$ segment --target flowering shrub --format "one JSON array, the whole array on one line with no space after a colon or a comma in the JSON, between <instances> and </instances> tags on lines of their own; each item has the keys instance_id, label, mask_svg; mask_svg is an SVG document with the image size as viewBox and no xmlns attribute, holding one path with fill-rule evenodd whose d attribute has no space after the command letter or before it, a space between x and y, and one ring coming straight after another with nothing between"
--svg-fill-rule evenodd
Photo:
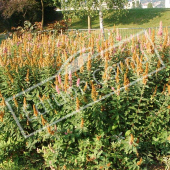
<instances>
[{"instance_id":1,"label":"flowering shrub","mask_svg":"<svg viewBox=\"0 0 170 170\"><path fill-rule=\"evenodd\" d=\"M34 36L28 32L19 37L15 35L10 39L3 41L0 47L0 103L0 129L2 133L0 136L1 140L0 144L1 148L0 154L1 166L5 166L5 160L10 160L16 164L36 164L44 161L40 168L47 167L53 169L140 169L159 161L164 157L169 155L170 139L170 130L169 126L170 112L170 67L169 63L170 47L170 41L167 28L159 36L154 30L149 33L151 37L149 41L146 33L139 35L121 43L121 34L112 32L105 42L101 35L82 33L75 34L71 31L68 35L62 34L54 38L54 35L41 34ZM4 100L11 97L13 98L9 102L11 107L14 112L10 113L9 106ZM28 138L24 139L23 134L27 135L34 134ZM23 127L23 131L19 128L17 122ZM26 89L35 86L36 87L27 91ZM164 62L166 66L160 70ZM37 86L35 85L43 81L45 81ZM20 96L15 95L22 92ZM61 119L56 123L52 123ZM44 131L36 131L42 129Z\"/></svg>"}]
</instances>

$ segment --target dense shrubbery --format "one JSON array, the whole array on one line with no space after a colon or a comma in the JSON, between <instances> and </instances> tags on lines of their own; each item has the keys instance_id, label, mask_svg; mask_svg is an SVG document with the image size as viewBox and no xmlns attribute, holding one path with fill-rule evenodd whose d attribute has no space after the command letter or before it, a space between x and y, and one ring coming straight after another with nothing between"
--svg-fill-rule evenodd
<instances>
[{"instance_id":1,"label":"dense shrubbery","mask_svg":"<svg viewBox=\"0 0 170 170\"><path fill-rule=\"evenodd\" d=\"M1 110L0 115L1 119L0 128L1 132L0 153L1 168L7 167L6 160L12 167L24 164L40 167L47 167L53 169L136 169L145 168L149 165L161 162L164 157L168 157L170 144L170 130L169 126L170 112L170 67L169 63L170 47L170 43L167 29L162 36L162 31L160 28L158 36L154 30L150 33L151 39L147 37L147 33L134 37L121 44L113 46L121 40L119 33L111 32L105 42L100 34L95 34L81 33L75 34L71 31L68 35L63 34L56 37L55 34L41 34L34 36L28 32L19 37L14 37L3 42L0 48L0 74ZM23 128L24 135L28 135L35 131L44 127L44 131L38 132L28 138L24 139L9 109L6 105L5 99L12 97L10 104L18 120ZM25 92L23 91L56 74L60 69L60 73L50 80L29 91ZM49 124L73 112L76 113L54 125ZM155 50L153 43L166 67L159 71L159 69L163 66ZM15 96L19 92L24 92L19 96ZM148 76L152 71L157 71L153 74ZM77 53L72 59L68 58ZM75 72L69 71L71 67ZM39 104L40 100L45 105ZM80 50L80 55L76 52Z\"/></svg>"},{"instance_id":2,"label":"dense shrubbery","mask_svg":"<svg viewBox=\"0 0 170 170\"><path fill-rule=\"evenodd\" d=\"M52 28L52 30L56 30L58 33L62 33L66 31L69 27L71 23L70 20L62 20L58 21L53 22L55 23L48 24L48 27L47 28L51 30Z\"/></svg>"},{"instance_id":3,"label":"dense shrubbery","mask_svg":"<svg viewBox=\"0 0 170 170\"><path fill-rule=\"evenodd\" d=\"M20 13L15 13L9 18L3 18L1 12L0 13L0 32L6 30L11 31L11 28L14 27L19 27L19 26L23 27L26 20L29 20L33 25L36 22L40 22L41 20L41 10L37 8L34 8L34 9L30 11L28 10L25 16L23 17L24 16ZM54 7L46 7L45 10L45 15L44 22L45 26L52 22L61 20L63 17L62 13L54 10Z\"/></svg>"}]
</instances>

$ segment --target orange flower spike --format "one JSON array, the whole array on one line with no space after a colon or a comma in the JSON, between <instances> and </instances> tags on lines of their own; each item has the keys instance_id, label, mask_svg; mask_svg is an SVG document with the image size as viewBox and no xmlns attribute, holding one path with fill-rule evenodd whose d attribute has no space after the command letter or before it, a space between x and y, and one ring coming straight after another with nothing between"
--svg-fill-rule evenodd
<instances>
[{"instance_id":1,"label":"orange flower spike","mask_svg":"<svg viewBox=\"0 0 170 170\"><path fill-rule=\"evenodd\" d=\"M47 121L43 118L43 115L41 115L42 126L43 125L44 126Z\"/></svg>"},{"instance_id":2,"label":"orange flower spike","mask_svg":"<svg viewBox=\"0 0 170 170\"><path fill-rule=\"evenodd\" d=\"M24 97L23 106L25 110L27 106L26 100L26 97Z\"/></svg>"},{"instance_id":3,"label":"orange flower spike","mask_svg":"<svg viewBox=\"0 0 170 170\"><path fill-rule=\"evenodd\" d=\"M122 63L120 60L120 65L122 72L124 68L124 66L123 61Z\"/></svg>"},{"instance_id":4,"label":"orange flower spike","mask_svg":"<svg viewBox=\"0 0 170 170\"><path fill-rule=\"evenodd\" d=\"M17 108L18 108L18 103L15 97L13 97L14 103Z\"/></svg>"},{"instance_id":5,"label":"orange flower spike","mask_svg":"<svg viewBox=\"0 0 170 170\"><path fill-rule=\"evenodd\" d=\"M2 100L1 104L4 108L6 106L5 99L3 97Z\"/></svg>"},{"instance_id":6,"label":"orange flower spike","mask_svg":"<svg viewBox=\"0 0 170 170\"><path fill-rule=\"evenodd\" d=\"M88 85L87 81L84 87L84 92L85 92L88 86Z\"/></svg>"},{"instance_id":7,"label":"orange flower spike","mask_svg":"<svg viewBox=\"0 0 170 170\"><path fill-rule=\"evenodd\" d=\"M94 102L95 100L96 102L97 95L95 86L92 82L92 87L91 96Z\"/></svg>"},{"instance_id":8,"label":"orange flower spike","mask_svg":"<svg viewBox=\"0 0 170 170\"><path fill-rule=\"evenodd\" d=\"M129 143L131 146L133 144L134 140L133 134L131 134L131 137Z\"/></svg>"},{"instance_id":9,"label":"orange flower spike","mask_svg":"<svg viewBox=\"0 0 170 170\"><path fill-rule=\"evenodd\" d=\"M78 111L80 108L80 103L78 97L76 97L76 110Z\"/></svg>"},{"instance_id":10,"label":"orange flower spike","mask_svg":"<svg viewBox=\"0 0 170 170\"><path fill-rule=\"evenodd\" d=\"M146 63L145 75L146 74L148 74L149 68L149 63Z\"/></svg>"},{"instance_id":11,"label":"orange flower spike","mask_svg":"<svg viewBox=\"0 0 170 170\"><path fill-rule=\"evenodd\" d=\"M101 137L102 136L97 136L97 140L99 141Z\"/></svg>"},{"instance_id":12,"label":"orange flower spike","mask_svg":"<svg viewBox=\"0 0 170 170\"><path fill-rule=\"evenodd\" d=\"M139 159L141 160L137 162L137 165L140 166L142 162L142 157Z\"/></svg>"},{"instance_id":13,"label":"orange flower spike","mask_svg":"<svg viewBox=\"0 0 170 170\"><path fill-rule=\"evenodd\" d=\"M110 167L111 163L109 163L108 162L107 167Z\"/></svg>"},{"instance_id":14,"label":"orange flower spike","mask_svg":"<svg viewBox=\"0 0 170 170\"><path fill-rule=\"evenodd\" d=\"M161 64L160 60L158 60L157 65L157 69L159 69Z\"/></svg>"},{"instance_id":15,"label":"orange flower spike","mask_svg":"<svg viewBox=\"0 0 170 170\"><path fill-rule=\"evenodd\" d=\"M127 73L125 73L124 76L124 86L127 86L129 83L129 79L127 77ZM129 89L127 88L129 87L125 87L125 90Z\"/></svg>"},{"instance_id":16,"label":"orange flower spike","mask_svg":"<svg viewBox=\"0 0 170 170\"><path fill-rule=\"evenodd\" d=\"M168 93L170 96L170 85L168 85Z\"/></svg>"},{"instance_id":17,"label":"orange flower spike","mask_svg":"<svg viewBox=\"0 0 170 170\"><path fill-rule=\"evenodd\" d=\"M67 91L68 85L68 75L66 71L64 84L65 93Z\"/></svg>"},{"instance_id":18,"label":"orange flower spike","mask_svg":"<svg viewBox=\"0 0 170 170\"><path fill-rule=\"evenodd\" d=\"M164 93L166 89L166 84L164 84L162 93Z\"/></svg>"},{"instance_id":19,"label":"orange flower spike","mask_svg":"<svg viewBox=\"0 0 170 170\"><path fill-rule=\"evenodd\" d=\"M54 131L51 131L51 127L49 125L47 128L49 134L54 135Z\"/></svg>"},{"instance_id":20,"label":"orange flower spike","mask_svg":"<svg viewBox=\"0 0 170 170\"><path fill-rule=\"evenodd\" d=\"M33 111L35 116L37 117L38 116L38 112L35 106L35 103L33 106Z\"/></svg>"},{"instance_id":21,"label":"orange flower spike","mask_svg":"<svg viewBox=\"0 0 170 170\"><path fill-rule=\"evenodd\" d=\"M65 61L67 61L68 57L67 52L64 50Z\"/></svg>"},{"instance_id":22,"label":"orange flower spike","mask_svg":"<svg viewBox=\"0 0 170 170\"><path fill-rule=\"evenodd\" d=\"M84 125L84 119L82 117L81 121L81 125L80 125L82 129Z\"/></svg>"},{"instance_id":23,"label":"orange flower spike","mask_svg":"<svg viewBox=\"0 0 170 170\"><path fill-rule=\"evenodd\" d=\"M1 111L0 114L0 118L1 122L3 122L4 114L5 113Z\"/></svg>"}]
</instances>

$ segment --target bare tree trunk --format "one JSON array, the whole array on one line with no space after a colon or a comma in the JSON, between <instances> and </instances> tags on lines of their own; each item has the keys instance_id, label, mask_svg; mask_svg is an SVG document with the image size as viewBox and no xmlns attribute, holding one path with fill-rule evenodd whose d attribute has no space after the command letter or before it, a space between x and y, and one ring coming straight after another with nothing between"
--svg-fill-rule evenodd
<instances>
[{"instance_id":1,"label":"bare tree trunk","mask_svg":"<svg viewBox=\"0 0 170 170\"><path fill-rule=\"evenodd\" d=\"M88 16L88 31L90 34L91 24L91 20L89 14Z\"/></svg>"},{"instance_id":2,"label":"bare tree trunk","mask_svg":"<svg viewBox=\"0 0 170 170\"><path fill-rule=\"evenodd\" d=\"M41 0L42 12L42 19L41 23L42 25L41 29L43 30L44 22L44 4L43 0Z\"/></svg>"},{"instance_id":3,"label":"bare tree trunk","mask_svg":"<svg viewBox=\"0 0 170 170\"><path fill-rule=\"evenodd\" d=\"M103 33L104 41L105 39L104 29L103 20L103 16L102 7L100 3L99 10L99 16L100 28L102 35Z\"/></svg>"}]
</instances>

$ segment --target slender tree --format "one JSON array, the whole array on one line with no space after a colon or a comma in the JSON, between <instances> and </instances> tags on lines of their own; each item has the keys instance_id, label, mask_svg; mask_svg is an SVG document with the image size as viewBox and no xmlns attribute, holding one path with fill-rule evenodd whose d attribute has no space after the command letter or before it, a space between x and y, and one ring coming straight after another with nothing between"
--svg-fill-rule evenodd
<instances>
[{"instance_id":1,"label":"slender tree","mask_svg":"<svg viewBox=\"0 0 170 170\"><path fill-rule=\"evenodd\" d=\"M153 8L153 6L151 2L149 4L148 2L147 8Z\"/></svg>"},{"instance_id":2,"label":"slender tree","mask_svg":"<svg viewBox=\"0 0 170 170\"><path fill-rule=\"evenodd\" d=\"M136 8L142 8L142 6L141 2L137 1L136 2Z\"/></svg>"},{"instance_id":3,"label":"slender tree","mask_svg":"<svg viewBox=\"0 0 170 170\"><path fill-rule=\"evenodd\" d=\"M54 2L51 0L36 0L39 5L40 7L41 5L41 9L42 15L41 20L42 28L40 29L43 29L44 23L44 12L46 7L53 7L54 6ZM58 0L56 0L56 4L58 5Z\"/></svg>"},{"instance_id":4,"label":"slender tree","mask_svg":"<svg viewBox=\"0 0 170 170\"><path fill-rule=\"evenodd\" d=\"M136 6L135 2L132 2L132 7L133 9L137 7Z\"/></svg>"},{"instance_id":5,"label":"slender tree","mask_svg":"<svg viewBox=\"0 0 170 170\"><path fill-rule=\"evenodd\" d=\"M41 29L43 29L44 23L44 4L43 0L41 0L42 13L42 19L41 23L42 27Z\"/></svg>"}]
</instances>

